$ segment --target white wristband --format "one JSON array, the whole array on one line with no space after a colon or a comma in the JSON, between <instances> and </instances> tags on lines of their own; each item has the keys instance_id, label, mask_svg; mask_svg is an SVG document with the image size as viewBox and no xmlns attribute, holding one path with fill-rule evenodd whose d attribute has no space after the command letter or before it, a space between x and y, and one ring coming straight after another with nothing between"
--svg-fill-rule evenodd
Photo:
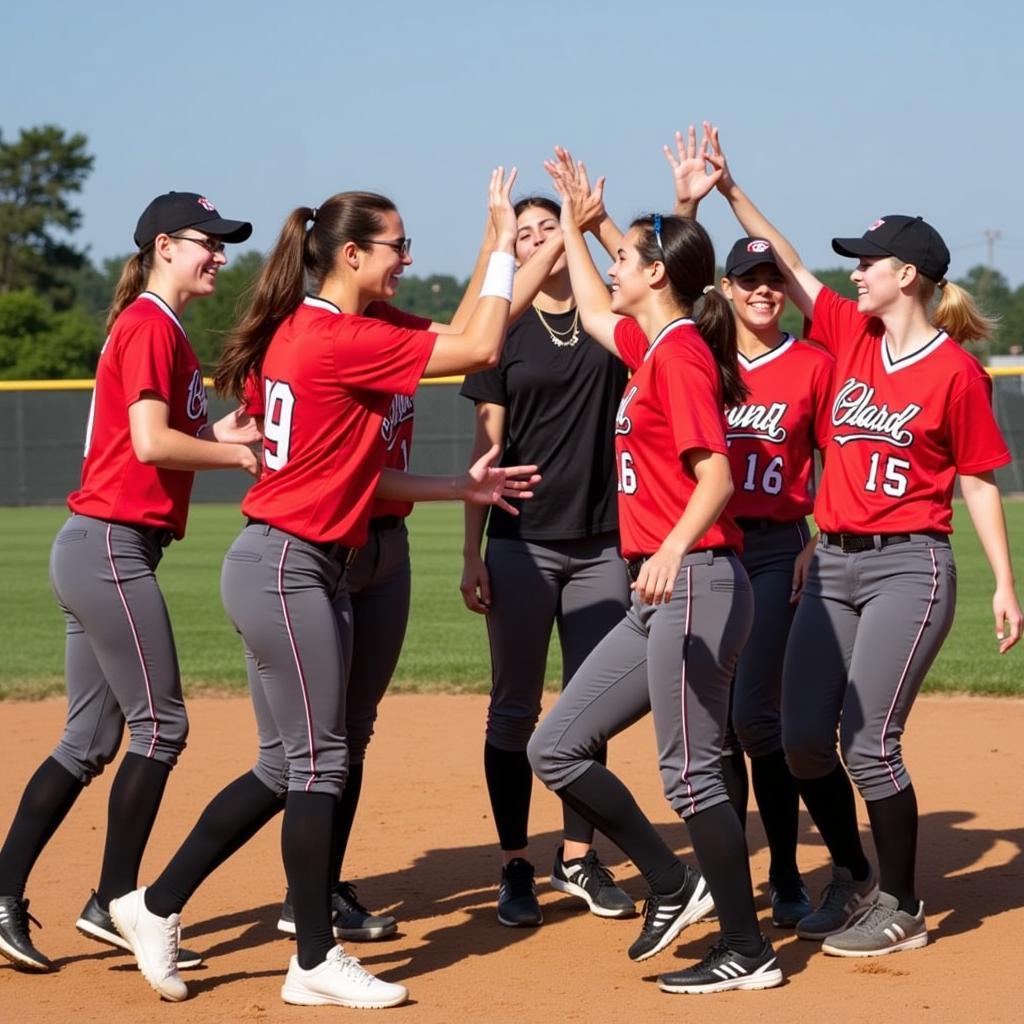
<instances>
[{"instance_id":1,"label":"white wristband","mask_svg":"<svg viewBox=\"0 0 1024 1024\"><path fill-rule=\"evenodd\" d=\"M487 269L480 293L480 297L495 296L511 302L513 290L513 281L515 269L515 260L513 254L502 251L495 251L490 254Z\"/></svg>"}]
</instances>

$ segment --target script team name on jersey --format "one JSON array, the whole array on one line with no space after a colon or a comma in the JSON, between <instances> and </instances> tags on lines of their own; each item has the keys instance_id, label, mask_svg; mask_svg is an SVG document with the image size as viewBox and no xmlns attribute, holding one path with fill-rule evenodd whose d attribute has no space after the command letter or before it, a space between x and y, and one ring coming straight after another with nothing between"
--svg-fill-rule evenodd
<instances>
[{"instance_id":1,"label":"script team name on jersey","mask_svg":"<svg viewBox=\"0 0 1024 1024\"><path fill-rule=\"evenodd\" d=\"M398 427L414 417L414 403L411 397L398 394L394 394L389 411L382 421L381 426L381 435L389 452L393 448L398 436Z\"/></svg>"},{"instance_id":2,"label":"script team name on jersey","mask_svg":"<svg viewBox=\"0 0 1024 1024\"><path fill-rule=\"evenodd\" d=\"M634 385L628 389L621 400L617 410L615 422L615 433L618 435L628 435L632 429L632 423L627 414L628 407L630 403L635 397L638 392L638 387Z\"/></svg>"},{"instance_id":3,"label":"script team name on jersey","mask_svg":"<svg viewBox=\"0 0 1024 1024\"><path fill-rule=\"evenodd\" d=\"M854 428L855 432L836 432L832 439L841 446L853 441L863 440L884 442L902 448L911 447L915 437L908 425L923 409L920 405L911 402L901 411L891 411L885 403L878 405L873 404L875 388L851 376L842 386L836 396L832 410L832 423L835 428Z\"/></svg>"},{"instance_id":4,"label":"script team name on jersey","mask_svg":"<svg viewBox=\"0 0 1024 1024\"><path fill-rule=\"evenodd\" d=\"M726 438L727 442L740 438L753 438L775 443L783 443L788 435L782 421L788 410L788 403L776 402L768 406L761 404L743 404L730 407L725 414L727 423Z\"/></svg>"},{"instance_id":5,"label":"script team name on jersey","mask_svg":"<svg viewBox=\"0 0 1024 1024\"><path fill-rule=\"evenodd\" d=\"M208 405L207 393L204 385L201 371L197 368L193 373L189 383L186 412L189 419L195 420L206 416Z\"/></svg>"}]
</instances>

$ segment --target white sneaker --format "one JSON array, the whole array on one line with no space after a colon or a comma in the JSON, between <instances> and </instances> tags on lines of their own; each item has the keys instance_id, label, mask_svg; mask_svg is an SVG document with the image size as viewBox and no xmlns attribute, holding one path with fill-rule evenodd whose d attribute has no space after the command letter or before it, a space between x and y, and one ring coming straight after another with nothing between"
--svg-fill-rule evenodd
<instances>
[{"instance_id":1,"label":"white sneaker","mask_svg":"<svg viewBox=\"0 0 1024 1024\"><path fill-rule=\"evenodd\" d=\"M177 961L180 932L180 915L174 914L164 919L148 911L144 901L145 886L113 900L109 907L109 913L122 937L129 943L142 973L153 989L163 998L170 1001L182 1001L187 998L188 990L178 973Z\"/></svg>"},{"instance_id":2,"label":"white sneaker","mask_svg":"<svg viewBox=\"0 0 1024 1024\"><path fill-rule=\"evenodd\" d=\"M310 970L300 968L296 955L291 957L289 968L281 993L283 1002L296 1005L338 1005L354 1008L385 1008L399 1005L408 999L408 990L402 985L385 982L376 978L362 967L358 959L345 953L340 945L330 951L323 962Z\"/></svg>"}]
</instances>

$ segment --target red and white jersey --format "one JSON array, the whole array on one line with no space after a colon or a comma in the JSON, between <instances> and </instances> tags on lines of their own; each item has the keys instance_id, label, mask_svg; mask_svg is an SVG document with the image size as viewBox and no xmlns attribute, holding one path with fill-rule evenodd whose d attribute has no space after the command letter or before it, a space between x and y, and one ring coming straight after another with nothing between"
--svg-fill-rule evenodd
<instances>
[{"instance_id":1,"label":"red and white jersey","mask_svg":"<svg viewBox=\"0 0 1024 1024\"><path fill-rule=\"evenodd\" d=\"M184 535L194 472L145 465L136 458L131 438L129 408L147 392L154 393L167 403L169 427L195 437L207 422L207 399L200 364L175 313L159 296L145 291L118 316L99 358L88 423L80 488L68 496L68 506L73 512L102 519L170 530L178 540Z\"/></svg>"},{"instance_id":2,"label":"red and white jersey","mask_svg":"<svg viewBox=\"0 0 1024 1024\"><path fill-rule=\"evenodd\" d=\"M830 532L881 533L934 531L952 533L951 499L956 473L977 474L1007 464L1011 457L992 412L992 383L980 363L942 330L915 352L895 360L890 354L881 320L859 313L855 303L823 287L815 303L811 338L826 346L836 358L830 436L815 517L818 528Z\"/></svg>"},{"instance_id":3,"label":"red and white jersey","mask_svg":"<svg viewBox=\"0 0 1024 1024\"><path fill-rule=\"evenodd\" d=\"M681 517L698 482L681 456L697 448L728 455L720 378L716 361L691 320L681 319L668 324L650 344L637 322L628 316L617 323L614 337L619 353L632 372L617 413L615 430L619 518L622 551L627 560L655 553ZM691 550L721 547L742 548L742 532L725 511Z\"/></svg>"},{"instance_id":4,"label":"red and white jersey","mask_svg":"<svg viewBox=\"0 0 1024 1024\"><path fill-rule=\"evenodd\" d=\"M313 542L338 542L355 548L365 543L375 488L387 455L381 432L395 395L412 396L432 352L437 335L426 330L396 326L376 316L347 315L326 300L308 297L276 330L264 358L261 373L264 420L263 472L242 503L244 514Z\"/></svg>"},{"instance_id":5,"label":"red and white jersey","mask_svg":"<svg viewBox=\"0 0 1024 1024\"><path fill-rule=\"evenodd\" d=\"M750 393L743 403L726 409L726 436L735 489L727 510L735 517L766 519L779 523L795 521L809 514L812 508L813 458L815 449L823 449L828 438L833 360L825 351L789 336L769 352L751 359L738 352L740 374Z\"/></svg>"}]
</instances>

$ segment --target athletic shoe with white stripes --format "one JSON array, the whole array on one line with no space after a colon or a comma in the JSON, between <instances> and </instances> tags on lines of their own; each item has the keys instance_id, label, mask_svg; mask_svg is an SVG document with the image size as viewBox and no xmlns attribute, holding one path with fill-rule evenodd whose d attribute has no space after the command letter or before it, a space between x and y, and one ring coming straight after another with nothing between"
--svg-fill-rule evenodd
<instances>
[{"instance_id":1,"label":"athletic shoe with white stripes","mask_svg":"<svg viewBox=\"0 0 1024 1024\"><path fill-rule=\"evenodd\" d=\"M668 993L705 994L734 990L755 990L774 987L782 983L783 977L781 969L777 966L775 953L770 943L764 939L761 950L754 956L745 956L729 949L725 942L719 942L713 947L701 962L688 969L659 976L658 981L659 988Z\"/></svg>"},{"instance_id":2,"label":"athletic shoe with white stripes","mask_svg":"<svg viewBox=\"0 0 1024 1024\"><path fill-rule=\"evenodd\" d=\"M382 981L365 970L357 958L347 955L341 946L337 946L328 952L323 962L308 970L301 969L297 956L292 956L286 978L281 991L282 1000L288 1004L309 1006L318 1005L339 1005L354 1008L383 1008L396 1006L408 1000L408 991L403 985Z\"/></svg>"},{"instance_id":3,"label":"athletic shoe with white stripes","mask_svg":"<svg viewBox=\"0 0 1024 1024\"><path fill-rule=\"evenodd\" d=\"M31 943L29 931L29 920L40 927L39 922L28 913L29 900L10 896L1 896L0 901L0 954L21 970L37 972L49 972L55 969L53 963Z\"/></svg>"},{"instance_id":4,"label":"athletic shoe with white stripes","mask_svg":"<svg viewBox=\"0 0 1024 1024\"><path fill-rule=\"evenodd\" d=\"M98 901L94 890L76 922L77 931L91 939L132 953L132 947L118 932L108 911L104 910ZM177 956L177 966L179 970L196 968L202 965L202 955L185 948L179 948Z\"/></svg>"},{"instance_id":5,"label":"athletic shoe with white stripes","mask_svg":"<svg viewBox=\"0 0 1024 1024\"><path fill-rule=\"evenodd\" d=\"M644 921L640 935L627 951L633 961L642 961L658 953L674 940L685 926L698 921L707 916L715 905L706 882L701 874L688 866L684 866L686 877L681 887L670 895L649 894L644 904Z\"/></svg>"},{"instance_id":6,"label":"athletic shoe with white stripes","mask_svg":"<svg viewBox=\"0 0 1024 1024\"><path fill-rule=\"evenodd\" d=\"M919 902L916 914L912 915L900 910L897 899L889 894L880 891L877 901L850 927L829 937L822 945L823 952L830 955L848 957L871 957L920 948L927 944L928 938L923 902Z\"/></svg>"},{"instance_id":7,"label":"athletic shoe with white stripes","mask_svg":"<svg viewBox=\"0 0 1024 1024\"><path fill-rule=\"evenodd\" d=\"M824 888L818 908L797 923L796 932L801 939L822 940L845 929L876 901L878 894L878 887L873 869L864 881L855 881L849 869L833 866L833 880Z\"/></svg>"},{"instance_id":8,"label":"athletic shoe with white stripes","mask_svg":"<svg viewBox=\"0 0 1024 1024\"><path fill-rule=\"evenodd\" d=\"M610 918L632 917L636 912L634 901L616 884L610 871L599 861L596 851L590 849L584 857L563 861L563 847L559 846L556 853L549 882L554 890L583 899L595 915Z\"/></svg>"},{"instance_id":9,"label":"athletic shoe with white stripes","mask_svg":"<svg viewBox=\"0 0 1024 1024\"><path fill-rule=\"evenodd\" d=\"M536 893L533 864L518 856L503 866L498 894L497 912L499 923L511 927L526 927L539 926L544 920Z\"/></svg>"}]
</instances>

